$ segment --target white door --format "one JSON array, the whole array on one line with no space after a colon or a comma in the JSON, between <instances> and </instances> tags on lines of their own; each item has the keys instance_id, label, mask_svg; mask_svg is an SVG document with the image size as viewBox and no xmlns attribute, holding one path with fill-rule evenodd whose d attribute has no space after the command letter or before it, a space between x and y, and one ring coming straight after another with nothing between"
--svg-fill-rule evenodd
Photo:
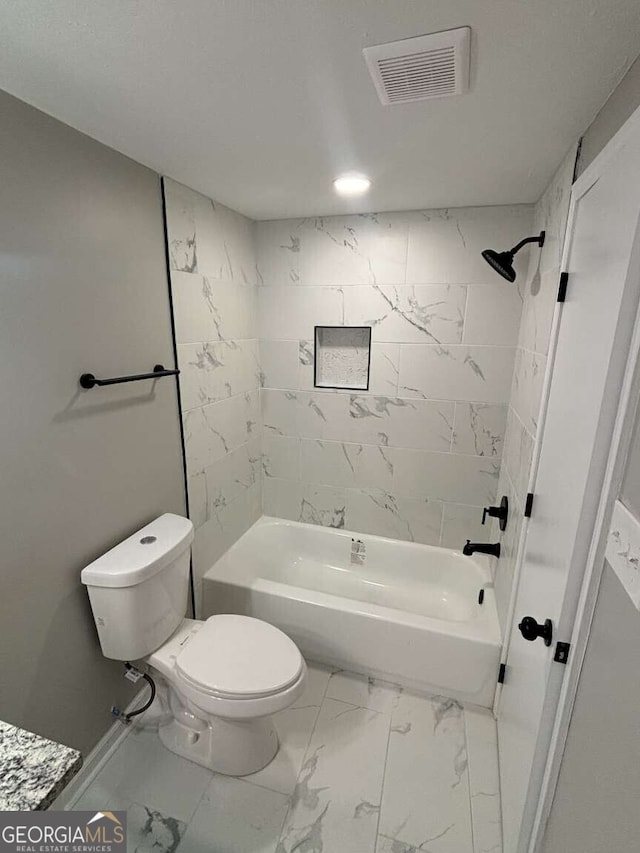
<instances>
[{"instance_id":1,"label":"white door","mask_svg":"<svg viewBox=\"0 0 640 853\"><path fill-rule=\"evenodd\" d=\"M569 274L567 298L554 319L557 338L542 436L537 449L537 469L530 489L535 497L526 540L508 652L506 676L499 707L498 724L503 817L504 853L527 852L565 666L553 660L557 640L569 642L596 514L638 300L639 287L637 226L640 209L640 114L636 115L574 186L563 267ZM524 639L517 627L525 616L534 617L539 624L550 618L554 634L552 644Z\"/></svg>"}]
</instances>

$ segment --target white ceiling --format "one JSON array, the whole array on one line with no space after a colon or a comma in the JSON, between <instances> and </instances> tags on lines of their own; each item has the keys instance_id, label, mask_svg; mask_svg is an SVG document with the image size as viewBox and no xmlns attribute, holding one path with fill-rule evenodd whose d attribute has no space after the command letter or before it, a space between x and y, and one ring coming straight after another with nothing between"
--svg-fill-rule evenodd
<instances>
[{"instance_id":1,"label":"white ceiling","mask_svg":"<svg viewBox=\"0 0 640 853\"><path fill-rule=\"evenodd\" d=\"M528 202L537 200L567 149L585 129L640 50L640 3L636 0L53 0L25 0L0 4L0 87L126 154L250 216L260 219L345 212ZM465 25L473 27L471 93L461 97L381 107L361 53L364 46ZM373 179L372 190L363 202L336 198L331 180L345 169L363 171Z\"/></svg>"}]
</instances>

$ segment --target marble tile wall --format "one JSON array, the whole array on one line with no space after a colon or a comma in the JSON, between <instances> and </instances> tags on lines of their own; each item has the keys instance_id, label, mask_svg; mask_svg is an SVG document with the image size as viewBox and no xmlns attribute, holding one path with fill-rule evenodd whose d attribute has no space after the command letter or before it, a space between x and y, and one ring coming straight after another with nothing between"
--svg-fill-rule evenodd
<instances>
[{"instance_id":1,"label":"marble tile wall","mask_svg":"<svg viewBox=\"0 0 640 853\"><path fill-rule=\"evenodd\" d=\"M171 180L165 179L169 253L185 438L190 514L196 528L193 556L198 601L201 576L261 514L261 426L257 288L253 225L252 221Z\"/></svg>"},{"instance_id":2,"label":"marble tile wall","mask_svg":"<svg viewBox=\"0 0 640 853\"><path fill-rule=\"evenodd\" d=\"M481 508L496 498L522 307L522 292L497 277L481 258L482 248L508 248L532 230L532 208L526 205L264 222L256 223L264 476L262 505L266 514L450 547L460 547L467 538L488 539L489 528L480 527ZM368 392L322 390L313 387L313 341L315 325L368 325L372 327L371 374Z\"/></svg>"},{"instance_id":3,"label":"marble tile wall","mask_svg":"<svg viewBox=\"0 0 640 853\"><path fill-rule=\"evenodd\" d=\"M502 540L501 560L495 562L495 586L499 617L504 630L510 600L518 547L522 531L523 510L527 492L550 340L550 335L558 288L562 250L568 213L576 150L572 148L534 209L532 235L544 229L546 236L544 248L530 252L527 272L519 286L523 302L522 314L515 353L515 363L509 400L502 466L498 486L498 495L507 494L510 505L510 523L502 535L495 523L493 527L493 541Z\"/></svg>"}]
</instances>

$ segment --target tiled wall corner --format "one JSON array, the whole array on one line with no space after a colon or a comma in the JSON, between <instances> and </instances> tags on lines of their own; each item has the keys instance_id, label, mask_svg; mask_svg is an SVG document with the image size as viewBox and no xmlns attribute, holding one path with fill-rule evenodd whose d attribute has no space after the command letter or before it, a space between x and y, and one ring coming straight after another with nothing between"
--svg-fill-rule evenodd
<instances>
[{"instance_id":1,"label":"tiled wall corner","mask_svg":"<svg viewBox=\"0 0 640 853\"><path fill-rule=\"evenodd\" d=\"M501 626L505 626L515 570L517 551L521 533L524 504L528 490L529 478L548 354L552 321L555 308L576 151L572 148L556 173L547 189L535 207L532 235L544 229L546 236L544 248L530 252L527 275L522 277L521 289L523 305L517 344L504 447L504 458L497 495L507 494L510 505L510 521L507 531L501 534L495 523L491 534L502 540L502 554L495 566L495 580L496 598Z\"/></svg>"},{"instance_id":2,"label":"tiled wall corner","mask_svg":"<svg viewBox=\"0 0 640 853\"><path fill-rule=\"evenodd\" d=\"M244 217L175 182L165 179L168 240L184 427L191 518L197 530L192 553L197 591L203 574L261 514L261 427L256 265L253 223Z\"/></svg>"},{"instance_id":3,"label":"tiled wall corner","mask_svg":"<svg viewBox=\"0 0 640 853\"><path fill-rule=\"evenodd\" d=\"M480 256L484 247L508 248L531 231L532 210L528 205L266 222L256 223L264 466L264 513L447 547L460 547L466 538L486 538L488 529L480 527L481 507L495 500L523 299L516 287L498 279ZM315 325L371 325L372 333L370 390L366 392L327 391L313 388L313 330Z\"/></svg>"}]
</instances>

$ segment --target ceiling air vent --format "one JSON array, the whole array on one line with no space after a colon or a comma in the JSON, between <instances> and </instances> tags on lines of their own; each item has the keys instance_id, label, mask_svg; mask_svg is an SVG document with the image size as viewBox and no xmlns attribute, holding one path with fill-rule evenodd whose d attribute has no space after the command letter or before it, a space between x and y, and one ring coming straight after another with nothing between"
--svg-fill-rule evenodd
<instances>
[{"instance_id":1,"label":"ceiling air vent","mask_svg":"<svg viewBox=\"0 0 640 853\"><path fill-rule=\"evenodd\" d=\"M387 105L462 94L468 90L469 68L470 27L456 29L365 48L363 53L382 104Z\"/></svg>"}]
</instances>

